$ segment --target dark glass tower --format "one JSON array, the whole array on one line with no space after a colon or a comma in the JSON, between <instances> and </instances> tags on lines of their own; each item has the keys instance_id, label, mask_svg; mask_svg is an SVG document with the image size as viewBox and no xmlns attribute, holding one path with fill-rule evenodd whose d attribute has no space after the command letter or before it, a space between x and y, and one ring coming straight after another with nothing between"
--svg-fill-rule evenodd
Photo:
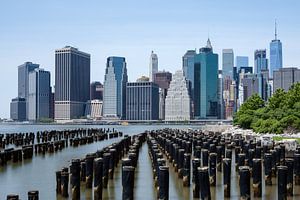
<instances>
[{"instance_id":1,"label":"dark glass tower","mask_svg":"<svg viewBox=\"0 0 300 200\"><path fill-rule=\"evenodd\" d=\"M194 112L195 118L208 118L212 117L214 118L218 116L218 55L213 53L213 49L211 45L209 38L206 47L201 48L199 54L195 55L195 65L194 82L195 80L194 89Z\"/></svg>"},{"instance_id":2,"label":"dark glass tower","mask_svg":"<svg viewBox=\"0 0 300 200\"><path fill-rule=\"evenodd\" d=\"M68 46L64 47L55 51L55 120L67 120L79 118L84 116L85 103L89 100L90 96L90 54L85 53L80 51L76 48Z\"/></svg>"}]
</instances>

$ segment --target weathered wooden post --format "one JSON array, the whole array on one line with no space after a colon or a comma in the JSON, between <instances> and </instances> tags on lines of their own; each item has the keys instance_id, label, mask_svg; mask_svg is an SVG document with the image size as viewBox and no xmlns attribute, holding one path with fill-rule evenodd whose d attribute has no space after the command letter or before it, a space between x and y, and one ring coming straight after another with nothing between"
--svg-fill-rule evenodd
<instances>
[{"instance_id":1,"label":"weathered wooden post","mask_svg":"<svg viewBox=\"0 0 300 200\"><path fill-rule=\"evenodd\" d=\"M239 173L240 179L239 183L240 187L240 199L243 200L250 200L251 196L250 191L250 171L248 166L242 166L240 167L239 168Z\"/></svg>"},{"instance_id":2,"label":"weathered wooden post","mask_svg":"<svg viewBox=\"0 0 300 200\"><path fill-rule=\"evenodd\" d=\"M96 158L94 161L95 168L94 169L94 199L97 200L102 200L102 185L103 169L103 159L101 158Z\"/></svg>"},{"instance_id":3,"label":"weathered wooden post","mask_svg":"<svg viewBox=\"0 0 300 200\"><path fill-rule=\"evenodd\" d=\"M199 173L200 189L200 197L201 199L205 199L210 200L211 198L210 187L209 178L208 167L203 167L199 168Z\"/></svg>"},{"instance_id":4,"label":"weathered wooden post","mask_svg":"<svg viewBox=\"0 0 300 200\"><path fill-rule=\"evenodd\" d=\"M278 200L286 200L287 198L287 175L288 167L286 166L278 166L278 196Z\"/></svg>"},{"instance_id":5,"label":"weathered wooden post","mask_svg":"<svg viewBox=\"0 0 300 200\"><path fill-rule=\"evenodd\" d=\"M159 169L158 186L159 186L158 191L158 199L161 200L168 200L169 198L169 168L166 166L160 166Z\"/></svg>"},{"instance_id":6,"label":"weathered wooden post","mask_svg":"<svg viewBox=\"0 0 300 200\"><path fill-rule=\"evenodd\" d=\"M223 161L223 176L224 192L224 197L226 198L230 198L231 182L231 159L227 158L224 158Z\"/></svg>"},{"instance_id":7,"label":"weathered wooden post","mask_svg":"<svg viewBox=\"0 0 300 200\"><path fill-rule=\"evenodd\" d=\"M80 159L73 159L72 162L70 169L71 175L71 180L72 196L72 200L80 200Z\"/></svg>"},{"instance_id":8,"label":"weathered wooden post","mask_svg":"<svg viewBox=\"0 0 300 200\"><path fill-rule=\"evenodd\" d=\"M253 166L252 170L253 182L253 187L254 197L261 197L262 195L262 172L261 159L253 159Z\"/></svg>"},{"instance_id":9,"label":"weathered wooden post","mask_svg":"<svg viewBox=\"0 0 300 200\"><path fill-rule=\"evenodd\" d=\"M29 191L28 194L28 200L39 200L39 191Z\"/></svg>"},{"instance_id":10,"label":"weathered wooden post","mask_svg":"<svg viewBox=\"0 0 300 200\"><path fill-rule=\"evenodd\" d=\"M134 178L134 167L130 166L124 166L122 169L122 185L123 189L122 198L124 200L133 200Z\"/></svg>"}]
</instances>

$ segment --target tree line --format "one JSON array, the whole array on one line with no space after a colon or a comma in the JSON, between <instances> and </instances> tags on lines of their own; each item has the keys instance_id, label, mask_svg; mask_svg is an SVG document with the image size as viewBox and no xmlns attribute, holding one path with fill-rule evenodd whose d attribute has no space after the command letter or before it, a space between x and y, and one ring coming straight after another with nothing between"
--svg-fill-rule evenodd
<instances>
[{"instance_id":1,"label":"tree line","mask_svg":"<svg viewBox=\"0 0 300 200\"><path fill-rule=\"evenodd\" d=\"M257 133L271 133L280 134L285 132L290 133L295 133L300 131L300 83L293 84L287 92L282 89L276 90L274 94L266 102L257 94L255 94L250 97L243 103L238 111L234 117L233 123L245 129L251 129Z\"/></svg>"}]
</instances>

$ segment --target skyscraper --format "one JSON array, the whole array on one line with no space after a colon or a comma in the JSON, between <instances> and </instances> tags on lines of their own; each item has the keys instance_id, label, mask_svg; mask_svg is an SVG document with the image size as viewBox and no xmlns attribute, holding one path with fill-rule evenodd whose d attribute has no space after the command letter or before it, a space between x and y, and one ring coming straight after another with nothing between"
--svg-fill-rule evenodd
<instances>
[{"instance_id":1,"label":"skyscraper","mask_svg":"<svg viewBox=\"0 0 300 200\"><path fill-rule=\"evenodd\" d=\"M172 80L169 87L166 99L166 103L165 118L166 121L181 121L190 120L191 116L191 99L189 93L189 84L187 80L186 80L182 70L178 70L180 71L176 71L172 78Z\"/></svg>"},{"instance_id":2,"label":"skyscraper","mask_svg":"<svg viewBox=\"0 0 300 200\"><path fill-rule=\"evenodd\" d=\"M126 62L124 57L108 57L107 59L105 75L104 82L103 108L103 117L105 118L122 119L126 117L126 84L128 80L127 73Z\"/></svg>"},{"instance_id":3,"label":"skyscraper","mask_svg":"<svg viewBox=\"0 0 300 200\"><path fill-rule=\"evenodd\" d=\"M254 54L254 59L255 73L257 74L261 73L262 70L268 70L268 59L266 57L266 49L259 49L261 50L256 50Z\"/></svg>"},{"instance_id":4,"label":"skyscraper","mask_svg":"<svg viewBox=\"0 0 300 200\"><path fill-rule=\"evenodd\" d=\"M28 82L29 73L34 70L34 69L39 68L39 64L34 64L31 62L25 62L25 63L19 66L18 69L18 97L23 98L28 98Z\"/></svg>"},{"instance_id":5,"label":"skyscraper","mask_svg":"<svg viewBox=\"0 0 300 200\"><path fill-rule=\"evenodd\" d=\"M275 21L275 39L272 40L270 44L270 71L269 69L270 78L273 78L273 72L276 70L278 70L283 67L282 58L282 44L280 40L278 39L277 38L277 25Z\"/></svg>"},{"instance_id":6,"label":"skyscraper","mask_svg":"<svg viewBox=\"0 0 300 200\"><path fill-rule=\"evenodd\" d=\"M103 100L103 85L99 82L95 81L97 82L92 82L90 85L90 100L98 99L99 100Z\"/></svg>"},{"instance_id":7,"label":"skyscraper","mask_svg":"<svg viewBox=\"0 0 300 200\"><path fill-rule=\"evenodd\" d=\"M246 56L236 56L236 64L237 70L238 72L240 68L243 67L248 67L249 65L249 58Z\"/></svg>"},{"instance_id":8,"label":"skyscraper","mask_svg":"<svg viewBox=\"0 0 300 200\"><path fill-rule=\"evenodd\" d=\"M223 49L222 52L222 71L223 77L224 79L229 78L232 80L233 79L233 75L234 59L234 54L232 49Z\"/></svg>"},{"instance_id":9,"label":"skyscraper","mask_svg":"<svg viewBox=\"0 0 300 200\"><path fill-rule=\"evenodd\" d=\"M156 83L159 87L159 119L164 120L165 118L165 99L167 95L167 91L169 87L170 83L172 79L172 73L165 71L159 71L161 72L157 72L154 76L154 83Z\"/></svg>"},{"instance_id":10,"label":"skyscraper","mask_svg":"<svg viewBox=\"0 0 300 200\"><path fill-rule=\"evenodd\" d=\"M18 67L18 97L23 98L25 98L26 104L26 119L28 119L28 103L29 85L29 73L36 69L37 68L39 68L39 64L35 64L31 62L25 62L25 63L19 66Z\"/></svg>"},{"instance_id":11,"label":"skyscraper","mask_svg":"<svg viewBox=\"0 0 300 200\"><path fill-rule=\"evenodd\" d=\"M196 118L200 118L217 117L218 115L218 54L214 54L213 51L210 40L208 39L206 47L201 48L199 54L195 55L195 68L194 101L194 114Z\"/></svg>"},{"instance_id":12,"label":"skyscraper","mask_svg":"<svg viewBox=\"0 0 300 200\"><path fill-rule=\"evenodd\" d=\"M158 73L158 59L157 54L155 54L152 50L150 58L149 71L149 77L150 81L153 81L154 77L154 75L157 71Z\"/></svg>"},{"instance_id":13,"label":"skyscraper","mask_svg":"<svg viewBox=\"0 0 300 200\"><path fill-rule=\"evenodd\" d=\"M79 118L84 116L85 106L90 97L90 54L85 53L80 51L76 48L68 46L61 49L57 49L55 52L55 120L67 120Z\"/></svg>"},{"instance_id":14,"label":"skyscraper","mask_svg":"<svg viewBox=\"0 0 300 200\"><path fill-rule=\"evenodd\" d=\"M26 119L26 100L27 99L18 97L13 99L12 100L10 104L10 117L12 120L19 121L25 121Z\"/></svg>"},{"instance_id":15,"label":"skyscraper","mask_svg":"<svg viewBox=\"0 0 300 200\"><path fill-rule=\"evenodd\" d=\"M50 117L50 100L51 94L50 79L50 72L39 68L29 73L29 86L28 107L28 119L34 121L45 119Z\"/></svg>"},{"instance_id":16,"label":"skyscraper","mask_svg":"<svg viewBox=\"0 0 300 200\"><path fill-rule=\"evenodd\" d=\"M196 54L196 50L188 50L182 58L182 67L184 75L187 80L191 82L191 90L192 96L193 98L194 81L194 57Z\"/></svg>"},{"instance_id":17,"label":"skyscraper","mask_svg":"<svg viewBox=\"0 0 300 200\"><path fill-rule=\"evenodd\" d=\"M129 82L131 83L127 83L126 90L126 119L129 120L158 120L159 118L159 89L158 85L152 82Z\"/></svg>"}]
</instances>

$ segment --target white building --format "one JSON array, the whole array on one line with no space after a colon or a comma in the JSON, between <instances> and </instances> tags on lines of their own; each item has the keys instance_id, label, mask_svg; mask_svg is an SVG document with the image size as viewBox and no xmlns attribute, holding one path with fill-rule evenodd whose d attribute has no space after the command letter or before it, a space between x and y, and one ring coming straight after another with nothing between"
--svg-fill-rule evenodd
<instances>
[{"instance_id":1,"label":"white building","mask_svg":"<svg viewBox=\"0 0 300 200\"><path fill-rule=\"evenodd\" d=\"M168 121L179 121L190 120L191 116L191 101L188 88L188 83L183 74L183 70L178 70L180 71L176 71L172 78L169 89L168 89L165 106L165 120Z\"/></svg>"},{"instance_id":2,"label":"white building","mask_svg":"<svg viewBox=\"0 0 300 200\"><path fill-rule=\"evenodd\" d=\"M94 99L96 100L91 100L87 102L85 113L85 116L88 118L94 119L98 119L102 118L103 114L102 112L103 102L100 100Z\"/></svg>"},{"instance_id":3,"label":"white building","mask_svg":"<svg viewBox=\"0 0 300 200\"><path fill-rule=\"evenodd\" d=\"M155 54L152 50L150 58L149 73L149 80L151 83L154 79L155 72L156 74L158 71L158 59L157 54Z\"/></svg>"}]
</instances>

